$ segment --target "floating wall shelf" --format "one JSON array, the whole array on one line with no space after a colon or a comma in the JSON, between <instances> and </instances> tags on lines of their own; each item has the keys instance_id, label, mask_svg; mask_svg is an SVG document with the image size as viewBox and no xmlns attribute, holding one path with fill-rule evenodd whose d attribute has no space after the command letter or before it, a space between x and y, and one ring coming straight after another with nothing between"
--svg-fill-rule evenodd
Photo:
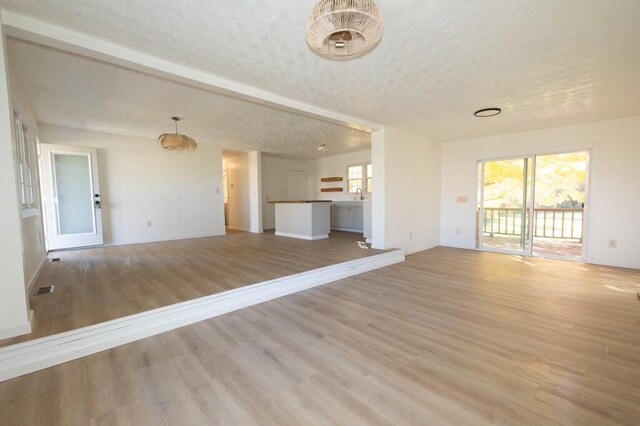
<instances>
[{"instance_id":1,"label":"floating wall shelf","mask_svg":"<svg viewBox=\"0 0 640 426\"><path fill-rule=\"evenodd\" d=\"M339 182L343 181L343 178L341 177L324 177L326 178L321 178L321 182Z\"/></svg>"}]
</instances>

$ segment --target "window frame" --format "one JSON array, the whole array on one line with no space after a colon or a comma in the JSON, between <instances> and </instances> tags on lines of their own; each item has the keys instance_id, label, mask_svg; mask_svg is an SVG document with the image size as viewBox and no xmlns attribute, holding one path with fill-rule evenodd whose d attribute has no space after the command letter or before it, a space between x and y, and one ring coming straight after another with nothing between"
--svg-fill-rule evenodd
<instances>
[{"instance_id":1,"label":"window frame","mask_svg":"<svg viewBox=\"0 0 640 426\"><path fill-rule=\"evenodd\" d=\"M371 161L364 162L351 164L346 167L346 189L347 193L352 194L358 193L350 191L351 186L350 182L354 180L361 180L362 182L361 188L363 193L371 193L371 188L372 184L369 186L369 178L373 179L373 173L369 176L368 168L369 166L373 167ZM350 169L356 167L362 167L362 177L350 179L349 174Z\"/></svg>"},{"instance_id":2,"label":"window frame","mask_svg":"<svg viewBox=\"0 0 640 426\"><path fill-rule=\"evenodd\" d=\"M30 134L30 126L18 109L14 101L13 110L13 118L14 134L13 141L16 154L16 163L17 183L19 187L18 193L20 200L22 218L34 216L38 214L36 194L36 190L34 182L34 172L36 155L33 151L33 146Z\"/></svg>"}]
</instances>

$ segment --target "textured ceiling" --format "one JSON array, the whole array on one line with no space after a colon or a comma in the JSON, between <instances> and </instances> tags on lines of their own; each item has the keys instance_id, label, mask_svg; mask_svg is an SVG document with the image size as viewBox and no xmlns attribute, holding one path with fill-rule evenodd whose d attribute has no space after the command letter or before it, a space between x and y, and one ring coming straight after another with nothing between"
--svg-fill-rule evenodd
<instances>
[{"instance_id":1,"label":"textured ceiling","mask_svg":"<svg viewBox=\"0 0 640 426\"><path fill-rule=\"evenodd\" d=\"M155 138L162 133L173 131L174 127L171 116L184 117L179 126L180 132L195 138L198 142L236 150L258 150L281 156L307 159L347 152L370 147L370 134L216 94L67 53L20 41L9 39L8 54L10 69L23 84L29 96L39 122L75 128L149 138ZM326 152L317 152L317 146L323 142L331 148Z\"/></svg>"},{"instance_id":2,"label":"textured ceiling","mask_svg":"<svg viewBox=\"0 0 640 426\"><path fill-rule=\"evenodd\" d=\"M306 17L316 0L108 0L3 0L3 7L211 73L321 107L379 123L393 125L442 141L569 124L640 114L640 0L378 0L386 27L382 43L368 55L349 61L330 61L313 54L305 44L304 29ZM505 112L499 117L481 120L472 117L473 110L490 106L501 106Z\"/></svg>"}]
</instances>

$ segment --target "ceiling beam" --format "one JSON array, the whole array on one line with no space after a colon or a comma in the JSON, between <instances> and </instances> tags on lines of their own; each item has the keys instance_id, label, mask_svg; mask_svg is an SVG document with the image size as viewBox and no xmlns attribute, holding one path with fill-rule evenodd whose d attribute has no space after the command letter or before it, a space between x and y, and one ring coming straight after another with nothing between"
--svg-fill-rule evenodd
<instances>
[{"instance_id":1,"label":"ceiling beam","mask_svg":"<svg viewBox=\"0 0 640 426\"><path fill-rule=\"evenodd\" d=\"M368 132L378 130L381 125L358 118L321 108L285 97L257 88L226 79L118 45L36 19L2 9L2 23L6 35L75 54L158 77L167 79L215 93L254 103L334 124Z\"/></svg>"}]
</instances>

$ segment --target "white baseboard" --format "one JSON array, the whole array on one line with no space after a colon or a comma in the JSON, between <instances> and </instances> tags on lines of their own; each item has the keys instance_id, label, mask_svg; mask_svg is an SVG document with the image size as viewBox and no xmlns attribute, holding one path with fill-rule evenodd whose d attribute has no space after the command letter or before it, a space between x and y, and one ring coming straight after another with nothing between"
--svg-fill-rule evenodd
<instances>
[{"instance_id":1,"label":"white baseboard","mask_svg":"<svg viewBox=\"0 0 640 426\"><path fill-rule=\"evenodd\" d=\"M328 234L324 234L311 236L307 235L290 233L279 232L275 232L275 235L278 236L293 238L308 240L318 240L330 238Z\"/></svg>"},{"instance_id":2,"label":"white baseboard","mask_svg":"<svg viewBox=\"0 0 640 426\"><path fill-rule=\"evenodd\" d=\"M220 236L224 236L225 234L223 231L222 233L200 234L188 235L186 236L170 237L155 239L148 239L136 241L124 242L114 242L105 244L102 246L122 246L153 243L161 242L178 241L191 239L206 238Z\"/></svg>"},{"instance_id":3,"label":"white baseboard","mask_svg":"<svg viewBox=\"0 0 640 426\"><path fill-rule=\"evenodd\" d=\"M157 239L149 239L132 241L114 242L105 243L101 245L59 249L50 250L49 253L55 252L66 251L80 250L104 247L114 247L134 245L156 243L162 242L179 241L183 240L205 238L221 236L226 236L225 232L220 233L204 234L187 235L189 236L170 237Z\"/></svg>"},{"instance_id":4,"label":"white baseboard","mask_svg":"<svg viewBox=\"0 0 640 426\"><path fill-rule=\"evenodd\" d=\"M32 332L31 322L33 319L33 311L29 311L29 316L27 322L6 328L0 330L0 340L28 334Z\"/></svg>"},{"instance_id":5,"label":"white baseboard","mask_svg":"<svg viewBox=\"0 0 640 426\"><path fill-rule=\"evenodd\" d=\"M348 228L332 227L331 230L341 231L345 232L362 233L363 233L363 229Z\"/></svg>"},{"instance_id":6,"label":"white baseboard","mask_svg":"<svg viewBox=\"0 0 640 426\"><path fill-rule=\"evenodd\" d=\"M244 308L335 281L404 261L405 257L402 250L394 250L385 253L321 268L212 295L70 331L6 347L0 349L0 381L4 381L145 338Z\"/></svg>"},{"instance_id":7,"label":"white baseboard","mask_svg":"<svg viewBox=\"0 0 640 426\"><path fill-rule=\"evenodd\" d=\"M429 244L431 245L420 246L422 247L413 248L408 250L404 250L405 255L409 255L434 248L438 246L437 244Z\"/></svg>"},{"instance_id":8,"label":"white baseboard","mask_svg":"<svg viewBox=\"0 0 640 426\"><path fill-rule=\"evenodd\" d=\"M47 254L45 253L39 265L27 286L27 295L30 296L33 290L33 287L39 276L47 260Z\"/></svg>"}]
</instances>

